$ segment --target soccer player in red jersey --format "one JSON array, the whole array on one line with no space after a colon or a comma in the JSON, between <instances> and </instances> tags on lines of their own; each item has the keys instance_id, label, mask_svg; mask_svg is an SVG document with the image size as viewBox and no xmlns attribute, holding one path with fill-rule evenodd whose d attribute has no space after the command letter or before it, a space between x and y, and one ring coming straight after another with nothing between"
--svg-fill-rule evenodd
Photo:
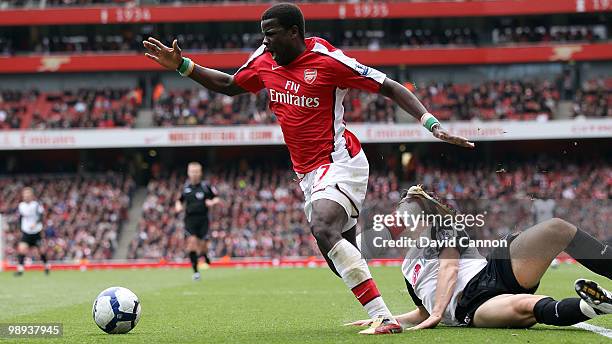
<instances>
[{"instance_id":1,"label":"soccer player in red jersey","mask_svg":"<svg viewBox=\"0 0 612 344\"><path fill-rule=\"evenodd\" d=\"M348 89L353 88L387 96L420 121L437 138L450 143L472 148L474 143L445 131L434 117L409 90L376 69L361 64L323 39L316 37L305 38L305 23L301 10L296 5L283 3L272 6L262 14L261 26L264 37L263 43L234 75L203 67L183 56L176 40L168 47L152 37L143 42L147 57L169 69L176 70L183 76L188 77L210 90L232 96L247 92L255 93L265 88L268 93L271 109L277 117L290 153L293 166L305 196L305 210L312 232L321 251L333 271L340 277L364 307L370 317L379 319L377 327L367 333L382 334L402 332L402 328L391 315L379 292L366 263L356 245L356 224L366 193L369 170L368 162L358 140L345 126L342 101Z\"/></svg>"}]
</instances>

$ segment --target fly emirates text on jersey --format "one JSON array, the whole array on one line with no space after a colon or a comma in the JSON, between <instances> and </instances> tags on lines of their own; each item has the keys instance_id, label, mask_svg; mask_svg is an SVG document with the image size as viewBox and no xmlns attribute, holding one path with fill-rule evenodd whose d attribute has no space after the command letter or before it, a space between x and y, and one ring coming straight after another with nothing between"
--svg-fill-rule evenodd
<instances>
[{"instance_id":1,"label":"fly emirates text on jersey","mask_svg":"<svg viewBox=\"0 0 612 344\"><path fill-rule=\"evenodd\" d=\"M269 89L271 102L277 102L297 106L311 108L316 108L320 106L319 97L306 97L305 95L299 96L298 93L301 86L299 83L294 82L290 80L287 80L283 91L277 91L273 89Z\"/></svg>"}]
</instances>

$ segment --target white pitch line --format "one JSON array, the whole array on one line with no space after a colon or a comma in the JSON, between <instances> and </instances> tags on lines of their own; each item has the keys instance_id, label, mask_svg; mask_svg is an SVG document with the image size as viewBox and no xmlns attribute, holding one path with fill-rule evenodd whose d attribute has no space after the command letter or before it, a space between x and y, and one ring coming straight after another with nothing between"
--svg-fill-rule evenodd
<instances>
[{"instance_id":1,"label":"white pitch line","mask_svg":"<svg viewBox=\"0 0 612 344\"><path fill-rule=\"evenodd\" d=\"M579 323L572 326L589 331L609 338L612 338L612 330L597 326L585 323Z\"/></svg>"}]
</instances>

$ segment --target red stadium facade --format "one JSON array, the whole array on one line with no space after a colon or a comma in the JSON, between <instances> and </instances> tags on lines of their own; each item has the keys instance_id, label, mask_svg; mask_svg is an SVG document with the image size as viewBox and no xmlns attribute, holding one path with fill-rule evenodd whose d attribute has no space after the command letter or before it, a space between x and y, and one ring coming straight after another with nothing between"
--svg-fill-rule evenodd
<instances>
[{"instance_id":1,"label":"red stadium facade","mask_svg":"<svg viewBox=\"0 0 612 344\"><path fill-rule=\"evenodd\" d=\"M485 16L502 16L601 12L612 11L612 4L604 0L496 0L492 1L471 1L465 2L447 1L425 2L390 2L382 1L362 3L298 3L308 20L337 19L420 18ZM230 4L216 4L195 6L103 7L60 9L50 9L4 10L0 11L0 25L8 26L25 25L54 25L99 24L148 23L173 22L234 21L260 21L260 14L270 5L266 4Z\"/></svg>"},{"instance_id":2,"label":"red stadium facade","mask_svg":"<svg viewBox=\"0 0 612 344\"><path fill-rule=\"evenodd\" d=\"M346 50L347 54L368 65L383 66L395 66L400 65L413 66L498 64L585 61L606 61L612 59L612 43L603 43L599 44L541 44L522 47L476 48L409 49L386 49L378 51L356 50ZM24 73L122 71L161 71L163 68L141 55L127 54L74 54L68 55L59 54L55 55L36 56L0 57L0 73ZM234 69L240 67L248 57L250 53L240 52L215 52L213 53L193 53L187 54L197 63L211 68L226 69Z\"/></svg>"}]
</instances>

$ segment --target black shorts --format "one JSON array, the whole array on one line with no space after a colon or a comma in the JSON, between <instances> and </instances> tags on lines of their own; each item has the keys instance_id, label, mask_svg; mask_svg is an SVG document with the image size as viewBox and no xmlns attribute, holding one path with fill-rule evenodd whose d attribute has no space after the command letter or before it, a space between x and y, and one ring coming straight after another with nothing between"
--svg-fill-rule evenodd
<instances>
[{"instance_id":1,"label":"black shorts","mask_svg":"<svg viewBox=\"0 0 612 344\"><path fill-rule=\"evenodd\" d=\"M209 227L209 222L207 217L197 216L198 217L190 216L185 217L185 229L188 235L195 235L199 239L205 239L208 233Z\"/></svg>"},{"instance_id":2,"label":"black shorts","mask_svg":"<svg viewBox=\"0 0 612 344\"><path fill-rule=\"evenodd\" d=\"M506 237L508 243L507 247L500 247L491 252L487 258L487 265L469 281L464 290L455 310L455 316L458 321L464 325L470 326L474 317L475 312L483 303L496 296L504 294L533 294L537 290L538 286L528 289L522 287L517 281L512 269L509 250L510 244L518 234L514 234Z\"/></svg>"},{"instance_id":3,"label":"black shorts","mask_svg":"<svg viewBox=\"0 0 612 344\"><path fill-rule=\"evenodd\" d=\"M24 242L30 246L39 246L41 239L41 233L39 232L34 234L30 234L23 232L22 231L22 236L20 240L20 242Z\"/></svg>"}]
</instances>

